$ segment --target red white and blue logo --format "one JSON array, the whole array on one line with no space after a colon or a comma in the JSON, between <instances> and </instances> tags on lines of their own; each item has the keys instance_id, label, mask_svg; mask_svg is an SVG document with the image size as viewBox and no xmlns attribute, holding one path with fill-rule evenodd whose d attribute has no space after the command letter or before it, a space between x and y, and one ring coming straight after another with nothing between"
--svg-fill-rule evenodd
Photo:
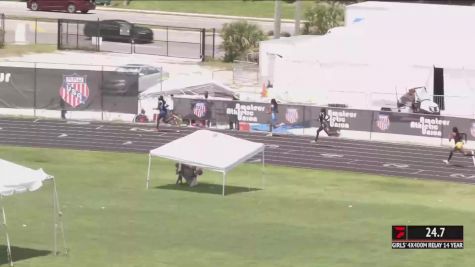
<instances>
[{"instance_id":1,"label":"red white and blue logo","mask_svg":"<svg viewBox=\"0 0 475 267\"><path fill-rule=\"evenodd\" d=\"M63 82L61 87L59 93L62 99L67 103L74 108L82 104L85 104L89 96L89 88L87 84L87 75L82 76L75 74L72 75L63 75Z\"/></svg>"},{"instance_id":2,"label":"red white and blue logo","mask_svg":"<svg viewBox=\"0 0 475 267\"><path fill-rule=\"evenodd\" d=\"M380 130L384 131L388 129L390 125L389 115L379 115L378 120L376 122L377 126Z\"/></svg>"},{"instance_id":3,"label":"red white and blue logo","mask_svg":"<svg viewBox=\"0 0 475 267\"><path fill-rule=\"evenodd\" d=\"M285 115L286 121L292 124L297 122L299 117L298 116L298 110L295 108L287 108L287 110Z\"/></svg>"},{"instance_id":4,"label":"red white and blue logo","mask_svg":"<svg viewBox=\"0 0 475 267\"><path fill-rule=\"evenodd\" d=\"M205 103L201 102L197 103L196 103L193 109L193 113L199 118L200 118L204 117L207 111L207 107Z\"/></svg>"}]
</instances>

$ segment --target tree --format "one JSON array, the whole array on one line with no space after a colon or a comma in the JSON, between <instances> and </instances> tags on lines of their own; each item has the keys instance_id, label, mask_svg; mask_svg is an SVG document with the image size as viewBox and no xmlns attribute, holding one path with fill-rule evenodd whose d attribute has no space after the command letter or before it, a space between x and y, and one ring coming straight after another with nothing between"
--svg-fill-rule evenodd
<instances>
[{"instance_id":1,"label":"tree","mask_svg":"<svg viewBox=\"0 0 475 267\"><path fill-rule=\"evenodd\" d=\"M316 35L325 34L330 29L344 24L344 7L340 3L333 1L328 2L324 1L316 1L315 5L311 9L307 10L305 14L305 18L307 21L304 25L303 34L318 34Z\"/></svg>"},{"instance_id":2,"label":"tree","mask_svg":"<svg viewBox=\"0 0 475 267\"><path fill-rule=\"evenodd\" d=\"M257 49L260 41L266 40L267 38L263 31L256 25L250 24L246 21L241 21L237 22L229 23L224 24L221 31L221 35L223 40L222 46L225 52L224 61L227 62L231 62L237 59L242 59L249 53Z\"/></svg>"}]
</instances>

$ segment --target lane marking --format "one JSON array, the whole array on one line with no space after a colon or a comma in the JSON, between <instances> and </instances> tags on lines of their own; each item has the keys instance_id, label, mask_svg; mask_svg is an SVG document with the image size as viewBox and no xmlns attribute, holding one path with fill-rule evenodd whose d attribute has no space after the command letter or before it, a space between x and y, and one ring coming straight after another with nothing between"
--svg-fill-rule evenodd
<instances>
[{"instance_id":1,"label":"lane marking","mask_svg":"<svg viewBox=\"0 0 475 267\"><path fill-rule=\"evenodd\" d=\"M32 122L36 123L36 122L40 121L40 119L36 119Z\"/></svg>"},{"instance_id":2,"label":"lane marking","mask_svg":"<svg viewBox=\"0 0 475 267\"><path fill-rule=\"evenodd\" d=\"M358 160L352 160L348 162L345 163L349 164L360 161Z\"/></svg>"},{"instance_id":3,"label":"lane marking","mask_svg":"<svg viewBox=\"0 0 475 267\"><path fill-rule=\"evenodd\" d=\"M418 174L425 171L426 170L419 170L416 172L410 173L413 174Z\"/></svg>"},{"instance_id":4,"label":"lane marking","mask_svg":"<svg viewBox=\"0 0 475 267\"><path fill-rule=\"evenodd\" d=\"M403 168L407 168L410 166L406 164L396 163L386 163L382 165L385 167L390 167Z\"/></svg>"},{"instance_id":5,"label":"lane marking","mask_svg":"<svg viewBox=\"0 0 475 267\"><path fill-rule=\"evenodd\" d=\"M94 128L97 130L102 128L104 126L102 125L98 126L100 127Z\"/></svg>"},{"instance_id":6,"label":"lane marking","mask_svg":"<svg viewBox=\"0 0 475 267\"><path fill-rule=\"evenodd\" d=\"M153 132L156 130L154 129L147 129L135 127L133 128L131 128L130 131L138 131L149 132Z\"/></svg>"},{"instance_id":7,"label":"lane marking","mask_svg":"<svg viewBox=\"0 0 475 267\"><path fill-rule=\"evenodd\" d=\"M338 154L327 153L323 153L325 154L319 154L322 156L328 158L341 158L345 156Z\"/></svg>"},{"instance_id":8,"label":"lane marking","mask_svg":"<svg viewBox=\"0 0 475 267\"><path fill-rule=\"evenodd\" d=\"M279 148L279 145L266 144L265 147L267 147L273 149Z\"/></svg>"},{"instance_id":9,"label":"lane marking","mask_svg":"<svg viewBox=\"0 0 475 267\"><path fill-rule=\"evenodd\" d=\"M60 138L67 137L68 135L64 133L63 133L57 137Z\"/></svg>"},{"instance_id":10,"label":"lane marking","mask_svg":"<svg viewBox=\"0 0 475 267\"><path fill-rule=\"evenodd\" d=\"M82 121L69 121L69 120L65 123L69 124L73 124L86 125L90 124L90 122Z\"/></svg>"},{"instance_id":11,"label":"lane marking","mask_svg":"<svg viewBox=\"0 0 475 267\"><path fill-rule=\"evenodd\" d=\"M132 141L127 141L122 144L123 145L129 145L133 143Z\"/></svg>"},{"instance_id":12,"label":"lane marking","mask_svg":"<svg viewBox=\"0 0 475 267\"><path fill-rule=\"evenodd\" d=\"M453 173L455 174L451 174L450 177L455 178L473 179L475 179L475 175L466 176L465 174L457 173Z\"/></svg>"}]
</instances>

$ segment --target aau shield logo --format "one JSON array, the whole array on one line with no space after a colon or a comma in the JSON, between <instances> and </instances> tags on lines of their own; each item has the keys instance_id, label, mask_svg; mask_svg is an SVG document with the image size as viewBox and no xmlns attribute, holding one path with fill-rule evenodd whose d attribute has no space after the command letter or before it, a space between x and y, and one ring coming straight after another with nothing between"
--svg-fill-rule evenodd
<instances>
[{"instance_id":1,"label":"aau shield logo","mask_svg":"<svg viewBox=\"0 0 475 267\"><path fill-rule=\"evenodd\" d=\"M390 125L389 115L379 115L378 120L376 122L377 126L380 130L384 131L388 129Z\"/></svg>"},{"instance_id":2,"label":"aau shield logo","mask_svg":"<svg viewBox=\"0 0 475 267\"><path fill-rule=\"evenodd\" d=\"M294 108L288 108L286 112L285 117L288 122L292 124L298 121L298 110Z\"/></svg>"},{"instance_id":3,"label":"aau shield logo","mask_svg":"<svg viewBox=\"0 0 475 267\"><path fill-rule=\"evenodd\" d=\"M85 104L89 96L89 88L87 84L87 76L82 76L75 74L73 75L63 75L63 82L61 87L59 93L62 99L67 103L74 108L82 104Z\"/></svg>"},{"instance_id":4,"label":"aau shield logo","mask_svg":"<svg viewBox=\"0 0 475 267\"><path fill-rule=\"evenodd\" d=\"M199 118L203 118L207 111L207 109L206 104L202 102L198 102L200 103L196 103L193 109L193 113Z\"/></svg>"},{"instance_id":5,"label":"aau shield logo","mask_svg":"<svg viewBox=\"0 0 475 267\"><path fill-rule=\"evenodd\" d=\"M475 136L475 123L472 123L472 125L470 129L471 134L474 138Z\"/></svg>"}]
</instances>

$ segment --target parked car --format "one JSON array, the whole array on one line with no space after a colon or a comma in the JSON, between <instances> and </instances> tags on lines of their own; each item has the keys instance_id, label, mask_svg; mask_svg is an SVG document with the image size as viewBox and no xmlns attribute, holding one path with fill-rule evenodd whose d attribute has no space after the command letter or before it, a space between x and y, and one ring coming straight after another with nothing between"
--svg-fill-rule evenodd
<instances>
[{"instance_id":1,"label":"parked car","mask_svg":"<svg viewBox=\"0 0 475 267\"><path fill-rule=\"evenodd\" d=\"M66 11L70 13L74 13L79 10L82 13L86 13L90 10L94 10L96 5L94 0L27 0L27 8L34 11Z\"/></svg>"},{"instance_id":2,"label":"parked car","mask_svg":"<svg viewBox=\"0 0 475 267\"><path fill-rule=\"evenodd\" d=\"M100 5L109 6L111 5L111 0L95 0L96 5Z\"/></svg>"},{"instance_id":3,"label":"parked car","mask_svg":"<svg viewBox=\"0 0 475 267\"><path fill-rule=\"evenodd\" d=\"M160 83L164 76L160 68L143 64L127 64L119 67L110 75L104 78L103 91L106 95L131 95L137 93L136 89L137 87L138 93L142 92Z\"/></svg>"},{"instance_id":4,"label":"parked car","mask_svg":"<svg viewBox=\"0 0 475 267\"><path fill-rule=\"evenodd\" d=\"M104 20L99 22L95 21L87 22L84 28L84 34L89 37L102 37L103 40L110 41L120 41L131 42L132 40L137 43L149 43L153 42L154 38L153 32L150 28L136 25L127 21L123 20Z\"/></svg>"}]
</instances>

